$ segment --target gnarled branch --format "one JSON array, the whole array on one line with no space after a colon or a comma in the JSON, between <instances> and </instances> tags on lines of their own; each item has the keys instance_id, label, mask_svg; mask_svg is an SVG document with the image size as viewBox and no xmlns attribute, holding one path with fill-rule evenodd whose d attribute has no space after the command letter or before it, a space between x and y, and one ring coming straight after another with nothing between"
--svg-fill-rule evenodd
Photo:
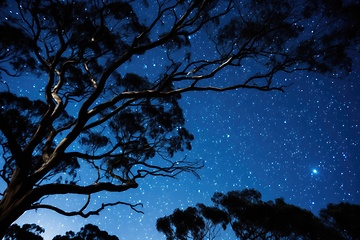
<instances>
[{"instance_id":1,"label":"gnarled branch","mask_svg":"<svg viewBox=\"0 0 360 240\"><path fill-rule=\"evenodd\" d=\"M99 215L99 213L107 207L119 205L124 205L128 206L133 210L138 213L140 213L144 214L144 212L137 209L138 206L142 207L143 205L142 203L132 204L126 202L118 201L117 202L109 203L103 203L98 209L86 212L83 211L86 209L82 209L78 211L74 211L68 212L60 208L47 204L33 204L29 209L29 210L34 209L46 209L54 211L62 215L67 216L79 216L85 218L87 218L94 215Z\"/></svg>"}]
</instances>

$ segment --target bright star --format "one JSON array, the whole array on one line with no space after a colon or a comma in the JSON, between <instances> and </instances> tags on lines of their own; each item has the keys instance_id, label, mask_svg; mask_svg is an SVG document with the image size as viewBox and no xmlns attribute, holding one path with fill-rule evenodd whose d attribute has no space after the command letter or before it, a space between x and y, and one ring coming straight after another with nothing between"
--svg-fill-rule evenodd
<instances>
[{"instance_id":1,"label":"bright star","mask_svg":"<svg viewBox=\"0 0 360 240\"><path fill-rule=\"evenodd\" d=\"M313 169L312 172L313 174L317 174L319 172L315 169Z\"/></svg>"}]
</instances>

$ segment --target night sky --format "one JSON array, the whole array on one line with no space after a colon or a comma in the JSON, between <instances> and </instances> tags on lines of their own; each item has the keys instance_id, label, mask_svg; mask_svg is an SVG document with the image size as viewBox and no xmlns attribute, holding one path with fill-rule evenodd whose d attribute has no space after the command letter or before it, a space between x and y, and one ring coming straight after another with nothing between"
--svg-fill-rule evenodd
<instances>
[{"instance_id":1,"label":"night sky","mask_svg":"<svg viewBox=\"0 0 360 240\"><path fill-rule=\"evenodd\" d=\"M69 230L77 231L87 223L97 224L99 228L119 237L119 239L164 239L163 235L156 231L156 219L172 213L175 208L184 208L200 203L211 204L211 198L214 192L224 192L252 187L261 192L264 200L272 200L282 196L286 202L311 210L316 214L329 203L337 203L341 201L360 204L360 68L355 64L353 72L347 77L338 79L302 72L291 74L279 74L275 76L279 82L294 83L282 92L261 92L254 90L237 90L220 93L211 92L191 93L184 94L181 103L185 114L186 126L195 136L192 150L174 156L180 159L186 156L188 160L205 160L205 167L199 171L201 179L186 173L179 175L178 179L156 178L149 177L139 181L139 188L118 194L102 193L92 198L99 207L103 201L126 201L134 204L140 202L145 205L141 209L145 214L136 213L126 206L118 206L105 209L100 215L84 219L77 217L64 217L49 211L41 210L27 212L18 220L18 224L35 223L45 228L44 238L48 239L57 234L63 234ZM33 99L37 98L44 99L41 89L45 80L30 76L12 79L3 74L3 81L7 82L12 92ZM141 74L151 77L152 73L161 71L161 57L153 54L140 57ZM65 196L46 199L56 205L75 210L84 203L84 197ZM243 69L224 71L213 80L230 82L252 70L250 65ZM191 39L203 45L203 49L194 49L193 53L211 51L205 47L201 35ZM233 232L222 232L220 239L234 239ZM138 65L125 69L131 73L140 69ZM6 85L0 84L0 91L6 91Z\"/></svg>"}]
</instances>

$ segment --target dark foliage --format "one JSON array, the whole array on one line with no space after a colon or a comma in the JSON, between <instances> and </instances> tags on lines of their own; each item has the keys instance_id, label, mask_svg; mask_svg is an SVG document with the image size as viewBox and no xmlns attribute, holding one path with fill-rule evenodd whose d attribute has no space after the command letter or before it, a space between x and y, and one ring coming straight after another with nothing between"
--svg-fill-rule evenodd
<instances>
[{"instance_id":1,"label":"dark foliage","mask_svg":"<svg viewBox=\"0 0 360 240\"><path fill-rule=\"evenodd\" d=\"M348 203L341 203L337 204L330 204L324 209L320 210L320 216L323 221L327 223L327 225L334 228L346 239L360 239L360 205L356 205Z\"/></svg>"},{"instance_id":2,"label":"dark foliage","mask_svg":"<svg viewBox=\"0 0 360 240\"><path fill-rule=\"evenodd\" d=\"M83 227L76 233L72 231L66 232L66 235L58 235L53 238L53 240L119 240L115 235L109 235L106 231L100 230L96 225L88 224ZM41 233L45 233L45 230L35 224L25 224L20 228L17 224L13 224L9 229L5 235L4 240L43 240Z\"/></svg>"},{"instance_id":3,"label":"dark foliage","mask_svg":"<svg viewBox=\"0 0 360 240\"><path fill-rule=\"evenodd\" d=\"M158 231L164 233L167 239L177 239L181 240L190 239L198 240L215 237L218 230L216 226L218 225L225 229L228 223L228 217L226 213L217 208L213 207L208 207L202 204L199 204L195 207L188 207L187 209L183 210L178 209L174 210L173 214L158 219L156 225Z\"/></svg>"},{"instance_id":4,"label":"dark foliage","mask_svg":"<svg viewBox=\"0 0 360 240\"><path fill-rule=\"evenodd\" d=\"M53 238L53 240L103 240L118 240L117 236L111 235L110 235L105 231L100 230L97 226L90 224L88 224L81 228L79 232L75 233L71 231L68 232L63 236L58 235Z\"/></svg>"},{"instance_id":5,"label":"dark foliage","mask_svg":"<svg viewBox=\"0 0 360 240\"><path fill-rule=\"evenodd\" d=\"M327 208L321 210L321 218L317 217L309 211L287 203L281 198L266 202L262 201L260 192L253 189L246 189L242 191L232 191L225 194L219 193L215 193L212 199L214 206L210 207L200 204L195 207L190 207L184 210L177 209L170 215L157 220L157 230L165 235L167 239L179 239L183 240L188 239L216 239L219 228L225 229L229 224L236 235L239 239L261 239L265 240L278 239L331 239L335 240L348 239L358 239L360 235L358 229L358 213L360 206L347 203L341 203L337 205L330 204Z\"/></svg>"},{"instance_id":6,"label":"dark foliage","mask_svg":"<svg viewBox=\"0 0 360 240\"><path fill-rule=\"evenodd\" d=\"M45 230L35 224L25 224L21 227L16 224L14 224L8 229L6 234L4 237L5 240L42 240L44 239L40 236Z\"/></svg>"}]
</instances>

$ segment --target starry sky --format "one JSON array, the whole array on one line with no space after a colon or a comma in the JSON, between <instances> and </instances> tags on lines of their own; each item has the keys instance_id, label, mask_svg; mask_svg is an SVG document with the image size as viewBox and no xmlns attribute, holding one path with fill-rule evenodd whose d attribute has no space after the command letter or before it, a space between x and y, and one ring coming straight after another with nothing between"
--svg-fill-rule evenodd
<instances>
[{"instance_id":1,"label":"starry sky","mask_svg":"<svg viewBox=\"0 0 360 240\"><path fill-rule=\"evenodd\" d=\"M210 199L214 192L227 192L231 190L241 190L245 188L254 188L262 193L264 200L271 200L283 196L286 202L311 210L316 214L329 203L337 203L341 201L360 204L360 68L355 65L351 75L340 79L330 78L305 72L275 75L278 80L293 84L282 92L261 92L253 90L237 90L220 93L211 92L191 93L184 94L181 103L185 114L186 126L195 136L192 150L176 156L180 158L186 155L187 159L205 160L205 167L197 172L202 176L200 180L190 174L185 173L174 179L149 177L139 181L139 187L120 194L102 193L94 196L95 206L100 206L103 201L119 200L134 203L142 202L144 206L141 210L146 214L136 213L126 206L119 206L105 209L100 215L83 219L79 217L63 217L52 212L42 210L27 212L18 220L18 224L35 223L45 228L45 240L57 234L63 234L69 230L78 231L83 225L90 223L98 225L100 229L105 230L121 239L164 239L163 235L157 232L155 226L157 218L171 214L175 208L184 208L200 203L211 204ZM3 81L7 82L12 92L24 96L43 99L41 91L43 80L28 75L25 79L11 79L3 75ZM84 197L68 196L59 196L49 199L58 205L72 210L84 203ZM155 54L141 63L141 71L148 75L161 70L161 61ZM241 69L237 71L223 71L213 81L231 81L250 69ZM234 238L231 232L222 233L222 237L228 239ZM6 85L0 84L0 91L6 90ZM205 46L197 51L211 51ZM203 41L200 35L192 41Z\"/></svg>"}]
</instances>

